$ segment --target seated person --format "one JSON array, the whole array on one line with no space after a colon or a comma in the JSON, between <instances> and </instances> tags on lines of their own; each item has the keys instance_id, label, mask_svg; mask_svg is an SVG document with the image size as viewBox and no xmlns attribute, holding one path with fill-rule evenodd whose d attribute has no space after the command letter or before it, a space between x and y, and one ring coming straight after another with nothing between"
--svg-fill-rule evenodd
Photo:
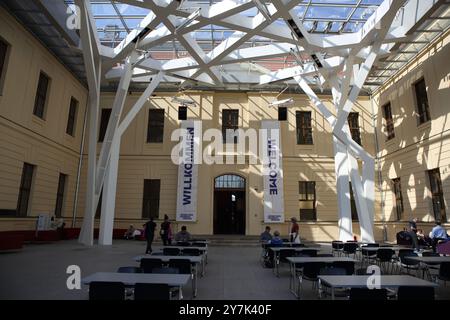
<instances>
[{"instance_id":1,"label":"seated person","mask_svg":"<svg viewBox=\"0 0 450 320\"><path fill-rule=\"evenodd\" d=\"M125 233L124 235L125 239L130 240L130 239L134 239L135 231L135 229L133 225L130 225L128 229Z\"/></svg>"},{"instance_id":2,"label":"seated person","mask_svg":"<svg viewBox=\"0 0 450 320\"><path fill-rule=\"evenodd\" d=\"M283 245L283 241L281 237L280 238L280 234L279 231L275 231L274 233L274 237L271 239L269 243L272 245L282 246Z\"/></svg>"},{"instance_id":3,"label":"seated person","mask_svg":"<svg viewBox=\"0 0 450 320\"><path fill-rule=\"evenodd\" d=\"M271 239L272 241L272 236L270 232L271 229L270 226L266 226L265 230L260 236L260 241L264 243L268 243Z\"/></svg>"},{"instance_id":4,"label":"seated person","mask_svg":"<svg viewBox=\"0 0 450 320\"><path fill-rule=\"evenodd\" d=\"M431 246L432 242L430 238L424 234L422 229L418 229L416 234L419 242L419 245L427 246Z\"/></svg>"},{"instance_id":5,"label":"seated person","mask_svg":"<svg viewBox=\"0 0 450 320\"><path fill-rule=\"evenodd\" d=\"M437 221L435 226L432 230L429 235L432 240L433 253L434 252L436 252L436 246L441 240L445 240L448 238L446 230L441 226L441 222L439 221Z\"/></svg>"},{"instance_id":6,"label":"seated person","mask_svg":"<svg viewBox=\"0 0 450 320\"><path fill-rule=\"evenodd\" d=\"M175 237L175 241L178 242L187 242L191 240L191 235L188 231L187 233L187 228L186 226L182 226L181 229L181 231L176 234Z\"/></svg>"}]
</instances>

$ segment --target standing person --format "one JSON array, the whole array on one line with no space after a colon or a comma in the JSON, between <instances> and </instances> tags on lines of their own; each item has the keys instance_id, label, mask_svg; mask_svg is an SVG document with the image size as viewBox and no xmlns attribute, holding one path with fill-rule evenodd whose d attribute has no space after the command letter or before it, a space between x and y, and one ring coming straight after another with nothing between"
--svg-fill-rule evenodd
<instances>
[{"instance_id":1,"label":"standing person","mask_svg":"<svg viewBox=\"0 0 450 320\"><path fill-rule=\"evenodd\" d=\"M152 244L154 237L154 233L157 226L152 217L151 217L149 221L145 224L144 223L145 231L145 236L147 243L146 252L144 253L148 254L151 254L152 252Z\"/></svg>"},{"instance_id":2,"label":"standing person","mask_svg":"<svg viewBox=\"0 0 450 320\"><path fill-rule=\"evenodd\" d=\"M413 249L418 250L419 248L419 243L417 235L417 223L418 219L416 217L409 221L409 235L411 236Z\"/></svg>"},{"instance_id":3,"label":"standing person","mask_svg":"<svg viewBox=\"0 0 450 320\"><path fill-rule=\"evenodd\" d=\"M169 245L171 245L171 237L172 239L171 230L171 224L167 215L164 215L164 220L161 225L161 228L160 233L163 243L164 246Z\"/></svg>"},{"instance_id":4,"label":"standing person","mask_svg":"<svg viewBox=\"0 0 450 320\"><path fill-rule=\"evenodd\" d=\"M299 226L297 223L297 219L294 217L292 217L291 220L292 225L290 231L290 242L295 242L297 237L299 238Z\"/></svg>"}]
</instances>

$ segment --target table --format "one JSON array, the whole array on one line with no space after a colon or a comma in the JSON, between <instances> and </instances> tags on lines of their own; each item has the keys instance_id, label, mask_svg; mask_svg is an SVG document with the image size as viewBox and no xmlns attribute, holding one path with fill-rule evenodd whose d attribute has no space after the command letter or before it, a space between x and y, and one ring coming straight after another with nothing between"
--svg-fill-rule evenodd
<instances>
[{"instance_id":1,"label":"table","mask_svg":"<svg viewBox=\"0 0 450 320\"><path fill-rule=\"evenodd\" d=\"M322 248L314 246L316 247L269 247L268 249L273 251L274 253L274 264L275 262L274 269L273 269L277 277L278 275L279 277L279 262L278 264L280 250L281 251L290 250L294 250L297 254L297 252L301 252L305 250L314 250L317 252L321 250L321 249Z\"/></svg>"},{"instance_id":2,"label":"table","mask_svg":"<svg viewBox=\"0 0 450 320\"><path fill-rule=\"evenodd\" d=\"M82 279L82 283L87 285L93 282L121 282L127 286L133 286L137 283L156 284L166 284L172 287L179 287L179 300L183 299L182 292L182 287L186 285L189 280L190 275L180 274L157 274L135 273L126 273L104 272L97 272Z\"/></svg>"},{"instance_id":3,"label":"table","mask_svg":"<svg viewBox=\"0 0 450 320\"><path fill-rule=\"evenodd\" d=\"M202 264L202 271L201 276L204 276L205 272L205 269L207 261L207 256L208 248L206 247L188 246L184 246L170 245L172 246L167 246L165 247L172 248L176 248L182 251L184 250L182 249L197 249L200 251L201 251L203 259Z\"/></svg>"},{"instance_id":4,"label":"table","mask_svg":"<svg viewBox=\"0 0 450 320\"><path fill-rule=\"evenodd\" d=\"M193 296L196 297L197 295L197 287L198 273L198 269L197 265L201 263L202 261L202 257L198 256L176 256L154 255L141 255L133 258L134 261L140 262L142 260L140 259L149 258L159 259L166 263L170 262L168 261L171 260L180 260L185 259L190 260L191 263L194 268L192 275L192 282Z\"/></svg>"},{"instance_id":5,"label":"table","mask_svg":"<svg viewBox=\"0 0 450 320\"><path fill-rule=\"evenodd\" d=\"M320 262L324 263L343 262L352 262L356 264L357 260L352 258L346 257L289 257L285 258L290 262L290 267L291 277L289 287L290 291L298 298L300 297L300 286L297 287L297 289L295 288L296 268L296 263L303 263Z\"/></svg>"},{"instance_id":6,"label":"table","mask_svg":"<svg viewBox=\"0 0 450 320\"><path fill-rule=\"evenodd\" d=\"M439 264L446 262L450 262L450 256L442 256L438 257L430 256L422 257L424 256L406 256L405 259L415 261L419 261L420 263L420 267L422 270L422 278L425 278L425 273L427 273L429 278L432 279L431 273L430 273L428 264Z\"/></svg>"},{"instance_id":7,"label":"table","mask_svg":"<svg viewBox=\"0 0 450 320\"><path fill-rule=\"evenodd\" d=\"M333 301L335 298L335 288L367 288L372 276L368 276L364 275L358 276L353 275L349 276L319 276L319 288L322 283L327 284L331 289L331 295ZM422 279L407 275L379 275L380 279L379 288L393 288L395 289L401 286L410 286L433 287L437 287L438 285L432 282L426 281Z\"/></svg>"}]
</instances>

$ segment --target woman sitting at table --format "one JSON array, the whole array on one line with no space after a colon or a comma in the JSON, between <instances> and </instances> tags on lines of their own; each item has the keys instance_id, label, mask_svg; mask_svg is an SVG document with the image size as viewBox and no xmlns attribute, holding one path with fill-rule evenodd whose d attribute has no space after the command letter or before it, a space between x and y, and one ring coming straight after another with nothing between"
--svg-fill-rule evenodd
<instances>
[{"instance_id":1,"label":"woman sitting at table","mask_svg":"<svg viewBox=\"0 0 450 320\"><path fill-rule=\"evenodd\" d=\"M281 246L283 245L283 241L281 237L279 231L275 231L274 234L273 238L269 241L268 242L270 245L275 246Z\"/></svg>"}]
</instances>

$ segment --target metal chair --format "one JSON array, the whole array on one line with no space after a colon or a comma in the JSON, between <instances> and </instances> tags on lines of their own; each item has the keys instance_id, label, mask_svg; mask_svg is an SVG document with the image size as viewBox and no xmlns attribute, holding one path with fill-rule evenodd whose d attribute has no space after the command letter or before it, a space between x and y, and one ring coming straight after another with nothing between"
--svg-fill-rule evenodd
<instances>
[{"instance_id":1,"label":"metal chair","mask_svg":"<svg viewBox=\"0 0 450 320\"><path fill-rule=\"evenodd\" d=\"M376 261L377 251L373 251L365 249L367 248L370 248L379 247L381 246L377 243L370 243L366 245L362 247L361 246L362 263L363 265L366 261L368 265L369 264L373 261L374 262Z\"/></svg>"},{"instance_id":2,"label":"metal chair","mask_svg":"<svg viewBox=\"0 0 450 320\"><path fill-rule=\"evenodd\" d=\"M312 289L315 290L318 282L318 276L320 272L320 270L326 266L326 264L322 262L309 262L303 264L303 268L300 277L299 275L298 296L299 297L301 296L302 286L304 280L311 281L312 283Z\"/></svg>"},{"instance_id":3,"label":"metal chair","mask_svg":"<svg viewBox=\"0 0 450 320\"><path fill-rule=\"evenodd\" d=\"M444 281L444 286L446 286L446 282L449 281L450 281L450 262L444 262L440 264L439 273L437 279L440 280Z\"/></svg>"},{"instance_id":4,"label":"metal chair","mask_svg":"<svg viewBox=\"0 0 450 320\"><path fill-rule=\"evenodd\" d=\"M192 267L191 263L189 259L170 259L168 264L169 268L174 268L178 269L180 274L192 274Z\"/></svg>"},{"instance_id":5,"label":"metal chair","mask_svg":"<svg viewBox=\"0 0 450 320\"><path fill-rule=\"evenodd\" d=\"M376 260L382 271L386 271L386 263L390 264L392 270L392 257L393 257L395 253L392 249L388 248L379 248L376 253ZM389 264L387 269L389 274Z\"/></svg>"},{"instance_id":6,"label":"metal chair","mask_svg":"<svg viewBox=\"0 0 450 320\"><path fill-rule=\"evenodd\" d=\"M161 259L151 258L143 258L145 259L141 259L141 261L140 266L143 273L152 273L152 270L155 268L161 268L163 265L163 263Z\"/></svg>"},{"instance_id":7,"label":"metal chair","mask_svg":"<svg viewBox=\"0 0 450 320\"><path fill-rule=\"evenodd\" d=\"M440 264L441 263L433 263L427 262L429 263L425 263L425 267L424 267L422 276L425 278L425 274L427 274L429 279L432 280L433 280L433 278L431 272L433 269L437 273L439 272ZM441 255L438 253L425 251L422 254L423 257L438 257Z\"/></svg>"},{"instance_id":8,"label":"metal chair","mask_svg":"<svg viewBox=\"0 0 450 320\"><path fill-rule=\"evenodd\" d=\"M142 273L142 271L140 267L132 266L128 266L124 267L119 267L117 271L119 273Z\"/></svg>"},{"instance_id":9,"label":"metal chair","mask_svg":"<svg viewBox=\"0 0 450 320\"><path fill-rule=\"evenodd\" d=\"M435 300L435 292L433 287L411 286L402 286L398 288L397 297L398 300L421 300L419 301L427 300L427 301L431 300Z\"/></svg>"},{"instance_id":10,"label":"metal chair","mask_svg":"<svg viewBox=\"0 0 450 320\"><path fill-rule=\"evenodd\" d=\"M356 260L356 255L358 247L358 244L353 242L346 242L348 243L344 243L343 248L343 252L347 257L351 254L353 254L353 255Z\"/></svg>"},{"instance_id":11,"label":"metal chair","mask_svg":"<svg viewBox=\"0 0 450 320\"><path fill-rule=\"evenodd\" d=\"M176 256L180 255L181 250L179 248L175 248L165 247L163 249L163 255L172 256Z\"/></svg>"},{"instance_id":12,"label":"metal chair","mask_svg":"<svg viewBox=\"0 0 450 320\"><path fill-rule=\"evenodd\" d=\"M345 270L346 271L346 275L353 275L355 272L355 263L351 261L336 261L332 263L333 268L340 268Z\"/></svg>"},{"instance_id":13,"label":"metal chair","mask_svg":"<svg viewBox=\"0 0 450 320\"><path fill-rule=\"evenodd\" d=\"M410 274L409 270L416 270L416 274L419 278L420 264L420 262L418 261L409 260L408 257L419 256L414 252L407 251L403 252L399 252L399 258L401 271L403 268L406 269L408 274Z\"/></svg>"},{"instance_id":14,"label":"metal chair","mask_svg":"<svg viewBox=\"0 0 450 320\"><path fill-rule=\"evenodd\" d=\"M332 241L332 254L337 253L339 257L343 251L344 243L341 241Z\"/></svg>"},{"instance_id":15,"label":"metal chair","mask_svg":"<svg viewBox=\"0 0 450 320\"><path fill-rule=\"evenodd\" d=\"M199 256L203 253L198 249L192 248L185 248L184 250L183 248L182 255L187 256Z\"/></svg>"},{"instance_id":16,"label":"metal chair","mask_svg":"<svg viewBox=\"0 0 450 320\"><path fill-rule=\"evenodd\" d=\"M296 255L296 251L293 249L285 249L287 250L283 250L279 251L277 258L276 265L277 263L277 276L279 276L279 272L278 274L279 269L279 265L282 263L288 263L290 262L286 259L289 257L293 257Z\"/></svg>"},{"instance_id":17,"label":"metal chair","mask_svg":"<svg viewBox=\"0 0 450 320\"><path fill-rule=\"evenodd\" d=\"M89 285L89 300L125 300L125 287L123 283L119 282L91 282Z\"/></svg>"},{"instance_id":18,"label":"metal chair","mask_svg":"<svg viewBox=\"0 0 450 320\"><path fill-rule=\"evenodd\" d=\"M317 250L309 249L305 249L297 253L298 256L311 257L316 257L317 255Z\"/></svg>"},{"instance_id":19,"label":"metal chair","mask_svg":"<svg viewBox=\"0 0 450 320\"><path fill-rule=\"evenodd\" d=\"M140 283L136 283L134 291L134 300L170 300L170 287L166 284L154 284Z\"/></svg>"}]
</instances>

